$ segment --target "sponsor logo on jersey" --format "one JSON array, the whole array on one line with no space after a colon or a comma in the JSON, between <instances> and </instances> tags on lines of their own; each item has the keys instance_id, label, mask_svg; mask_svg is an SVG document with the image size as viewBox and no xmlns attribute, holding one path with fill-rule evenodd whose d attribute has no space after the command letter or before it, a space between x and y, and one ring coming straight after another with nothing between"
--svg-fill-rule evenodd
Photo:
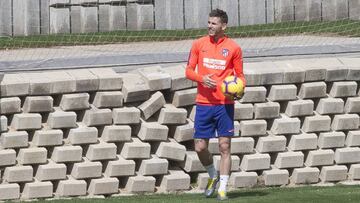
<instances>
[{"instance_id":1,"label":"sponsor logo on jersey","mask_svg":"<svg viewBox=\"0 0 360 203\"><path fill-rule=\"evenodd\" d=\"M222 60L209 58L203 58L203 66L210 69L223 70L225 70L226 64L226 60Z\"/></svg>"}]
</instances>

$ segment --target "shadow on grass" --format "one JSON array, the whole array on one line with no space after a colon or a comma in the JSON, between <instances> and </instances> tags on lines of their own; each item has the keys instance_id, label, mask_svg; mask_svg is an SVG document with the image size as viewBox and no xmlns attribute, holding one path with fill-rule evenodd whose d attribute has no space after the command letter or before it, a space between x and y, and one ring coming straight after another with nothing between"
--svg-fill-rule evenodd
<instances>
[{"instance_id":1,"label":"shadow on grass","mask_svg":"<svg viewBox=\"0 0 360 203\"><path fill-rule=\"evenodd\" d=\"M269 194L269 192L261 191L232 191L234 192L229 192L228 197L231 199L241 197L252 197L261 196L265 196Z\"/></svg>"}]
</instances>

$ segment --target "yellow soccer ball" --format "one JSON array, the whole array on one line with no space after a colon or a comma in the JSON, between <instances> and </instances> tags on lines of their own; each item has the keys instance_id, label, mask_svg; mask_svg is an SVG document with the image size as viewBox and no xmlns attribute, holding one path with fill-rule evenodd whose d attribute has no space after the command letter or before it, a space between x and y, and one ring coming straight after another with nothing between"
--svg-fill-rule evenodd
<instances>
[{"instance_id":1,"label":"yellow soccer ball","mask_svg":"<svg viewBox=\"0 0 360 203\"><path fill-rule=\"evenodd\" d=\"M244 85L241 79L235 76L227 76L223 81L221 84L221 90L225 96L230 98L232 99L236 98L240 98L243 94L244 90Z\"/></svg>"}]
</instances>

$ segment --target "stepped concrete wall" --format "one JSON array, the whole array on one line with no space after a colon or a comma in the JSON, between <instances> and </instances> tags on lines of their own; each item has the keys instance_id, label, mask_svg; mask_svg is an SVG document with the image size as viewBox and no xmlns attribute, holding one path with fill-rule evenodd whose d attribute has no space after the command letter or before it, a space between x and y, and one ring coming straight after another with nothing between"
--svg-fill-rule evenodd
<instances>
[{"instance_id":1,"label":"stepped concrete wall","mask_svg":"<svg viewBox=\"0 0 360 203\"><path fill-rule=\"evenodd\" d=\"M329 21L345 19L359 20L359 15L360 5L358 0L244 0L199 0L195 1L187 0L98 0L2 0L0 3L0 36L21 36L45 34L82 33L105 32L119 30L149 30L153 29L162 30L166 29L171 30L177 30L197 28L207 28L207 22L208 14L211 9L218 8L222 9L228 12L229 17L229 26L235 26L265 24L290 21Z\"/></svg>"},{"instance_id":2,"label":"stepped concrete wall","mask_svg":"<svg viewBox=\"0 0 360 203\"><path fill-rule=\"evenodd\" d=\"M168 67L147 67L120 74L108 68L5 74L0 84L0 131L0 200L23 200L41 198L74 197L94 197L143 192L153 193L204 189L208 177L195 152L192 140L195 105L196 85L185 78L185 64ZM236 188L259 186L274 186L357 182L360 178L360 97L359 92L360 72L360 58L319 58L268 62L246 63L244 70L248 85L242 99L236 102L235 118L236 134L231 143L232 161L229 187ZM211 139L209 149L214 156L214 162L217 168L220 160L217 139Z\"/></svg>"}]
</instances>

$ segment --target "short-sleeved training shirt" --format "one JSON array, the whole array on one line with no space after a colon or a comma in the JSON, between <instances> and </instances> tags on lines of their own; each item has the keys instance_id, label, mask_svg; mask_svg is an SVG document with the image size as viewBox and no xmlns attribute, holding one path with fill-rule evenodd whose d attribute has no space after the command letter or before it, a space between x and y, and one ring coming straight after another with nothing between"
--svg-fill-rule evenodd
<instances>
[{"instance_id":1,"label":"short-sleeved training shirt","mask_svg":"<svg viewBox=\"0 0 360 203\"><path fill-rule=\"evenodd\" d=\"M216 42L209 36L205 36L194 41L189 55L188 64L186 70L186 76L190 79L198 82L198 93L196 98L196 102L202 104L214 105L225 104L233 104L234 101L224 96L220 89L222 81L229 75L234 75L240 78L245 86L245 80L243 72L243 68L242 51L239 45L231 39L225 36ZM208 74L214 74L211 78L217 81L217 88L213 89L206 87L202 84L202 80L203 76ZM197 72L195 70L197 66Z\"/></svg>"}]
</instances>

